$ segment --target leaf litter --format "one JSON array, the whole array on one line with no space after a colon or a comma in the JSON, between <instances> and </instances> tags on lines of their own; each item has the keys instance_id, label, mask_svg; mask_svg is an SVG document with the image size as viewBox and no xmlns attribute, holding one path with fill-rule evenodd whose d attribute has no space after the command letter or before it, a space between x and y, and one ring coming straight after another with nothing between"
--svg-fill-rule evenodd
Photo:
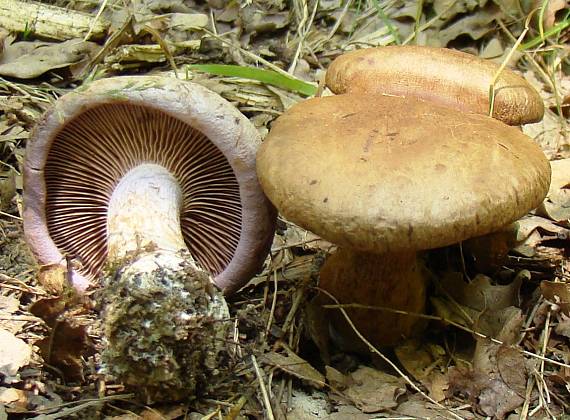
<instances>
[{"instance_id":1,"label":"leaf litter","mask_svg":"<svg viewBox=\"0 0 570 420\"><path fill-rule=\"evenodd\" d=\"M472 243L433 252L426 257L433 268L435 289L431 297L430 327L423 337L396 346L392 359L405 368L401 375L373 356L342 353L330 341L327 325L312 302L322 260L335 246L281 219L267 267L231 301L236 336L231 375L209 395L183 405L143 408L131 401L123 385L97 371L101 343L98 307L90 301L76 301L67 294L65 273L35 265L24 242L21 221L21 167L25 143L35 122L54 99L86 80L118 74L153 73L193 80L221 94L249 117L264 136L278 114L305 97L308 91L290 90L287 84L268 85L250 71L227 74L198 72L192 65L230 65L264 69L315 88L328 64L341 52L361 47L408 42L457 48L501 62L524 27L524 19L533 7L542 7L543 27L550 30L565 19L562 2L536 2L524 9L516 2L434 0L422 2L347 1L291 2L260 0L237 2L214 0L193 4L140 0L126 7L121 2L36 4L41 9L77 19L79 35L48 26L8 28L17 36L3 34L0 88L0 322L2 343L29 349L3 355L9 367L0 376L0 412L30 416L50 413L59 417L81 414L86 418L103 415L112 418L287 418L374 418L405 416L413 418L554 418L570 408L567 389L570 385L570 328L568 276L568 187L570 183L568 119L569 78L564 33L556 33L532 53L522 49L510 61L540 92L547 106L545 120L522 128L541 145L552 162L553 184L542 207L517 223L514 230ZM536 18L531 23L530 43L541 34ZM252 360L259 360L259 372Z\"/></svg>"}]
</instances>

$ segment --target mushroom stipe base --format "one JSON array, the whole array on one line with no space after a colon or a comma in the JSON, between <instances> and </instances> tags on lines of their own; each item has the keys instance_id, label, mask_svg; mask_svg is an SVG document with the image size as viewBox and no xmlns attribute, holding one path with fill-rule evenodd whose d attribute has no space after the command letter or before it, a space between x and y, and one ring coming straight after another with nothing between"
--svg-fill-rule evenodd
<instances>
[{"instance_id":1,"label":"mushroom stipe base","mask_svg":"<svg viewBox=\"0 0 570 420\"><path fill-rule=\"evenodd\" d=\"M157 252L128 255L125 263L108 276L107 284L100 294L103 305L103 328L106 345L102 353L103 372L114 376L135 390L147 402L178 400L193 395L206 393L223 374L224 360L228 354L226 347L230 333L229 310L222 293L211 284L211 276L188 261L193 260L186 251L167 255Z\"/></svg>"}]
</instances>

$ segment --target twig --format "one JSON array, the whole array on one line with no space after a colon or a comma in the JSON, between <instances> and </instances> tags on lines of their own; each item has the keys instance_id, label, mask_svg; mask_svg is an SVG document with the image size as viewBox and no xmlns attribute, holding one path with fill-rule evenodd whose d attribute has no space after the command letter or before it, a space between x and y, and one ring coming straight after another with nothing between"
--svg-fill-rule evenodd
<instances>
[{"instance_id":1,"label":"twig","mask_svg":"<svg viewBox=\"0 0 570 420\"><path fill-rule=\"evenodd\" d=\"M463 420L463 418L454 413L448 408L444 406L429 396L418 387L399 367L386 356L372 345L361 333L356 327L348 315L344 308L334 296L324 289L317 288L320 292L325 294L336 303L338 308L352 329L362 342L365 343L371 352L377 355L394 369L412 388L426 399L437 406L437 407L450 413L452 417L461 420Z\"/></svg>"},{"instance_id":2,"label":"twig","mask_svg":"<svg viewBox=\"0 0 570 420\"><path fill-rule=\"evenodd\" d=\"M269 317L268 322L266 328L265 336L268 337L270 332L270 330L272 323L276 306L278 293L278 287L277 270L275 269L274 268L273 275L274 291L272 301Z\"/></svg>"},{"instance_id":3,"label":"twig","mask_svg":"<svg viewBox=\"0 0 570 420\"><path fill-rule=\"evenodd\" d=\"M489 340L495 344L507 346L516 350L523 354L545 362L551 364L567 368L570 368L570 364L559 362L541 355L524 350L512 345L507 345L502 341L486 335L455 322L439 316L416 313L410 312L384 307L364 305L354 303L350 304L338 304L323 305L324 308L335 308L344 311L345 308L356 308L372 310L379 310L399 314L444 322L470 333L480 338ZM333 296L322 289L316 288L321 291L329 296ZM335 299L336 302L339 302Z\"/></svg>"},{"instance_id":4,"label":"twig","mask_svg":"<svg viewBox=\"0 0 570 420\"><path fill-rule=\"evenodd\" d=\"M303 45L306 37L312 24L318 8L319 2L315 2L311 15L307 23L307 5L306 1L303 1L303 17L299 25L300 31L299 39L296 51L290 66L287 73L294 74L295 69L300 55L303 48Z\"/></svg>"},{"instance_id":5,"label":"twig","mask_svg":"<svg viewBox=\"0 0 570 420\"><path fill-rule=\"evenodd\" d=\"M14 219L20 221L22 221L22 218L18 216L15 216L5 212L1 211L0 210L0 215Z\"/></svg>"},{"instance_id":6,"label":"twig","mask_svg":"<svg viewBox=\"0 0 570 420\"><path fill-rule=\"evenodd\" d=\"M45 409L40 409L28 412L29 413L41 414L36 417L32 417L32 419L50 420L54 420L71 416L71 415L88 408L94 406L110 401L121 400L128 400L133 398L135 394L124 394L120 395L116 395L93 399L86 399L73 402L65 403L55 407L52 406ZM68 407L52 414L42 414L40 413L53 412L63 407Z\"/></svg>"},{"instance_id":7,"label":"twig","mask_svg":"<svg viewBox=\"0 0 570 420\"><path fill-rule=\"evenodd\" d=\"M490 104L489 109L489 116L492 117L493 115L495 99L495 84L514 53L516 51L529 30L530 20L532 18L533 12L531 12L527 17L524 29L514 44L512 48L503 61L494 75L489 88L489 100Z\"/></svg>"},{"instance_id":8,"label":"twig","mask_svg":"<svg viewBox=\"0 0 570 420\"><path fill-rule=\"evenodd\" d=\"M167 44L163 39L159 32L155 29L148 25L143 25L142 30L150 34L159 45L162 50L172 69L177 80L179 77L178 73L178 69L171 51Z\"/></svg>"},{"instance_id":9,"label":"twig","mask_svg":"<svg viewBox=\"0 0 570 420\"><path fill-rule=\"evenodd\" d=\"M275 420L269 397L260 368L259 367L256 359L254 355L251 355L251 358L258 381L259 382L262 395L266 410L267 418L270 420Z\"/></svg>"},{"instance_id":10,"label":"twig","mask_svg":"<svg viewBox=\"0 0 570 420\"><path fill-rule=\"evenodd\" d=\"M316 42L312 47L313 51L319 48L331 39L334 35L340 26L343 20L347 13L349 8L352 3L352 0L347 0L342 10L333 27L329 32L325 38Z\"/></svg>"},{"instance_id":11,"label":"twig","mask_svg":"<svg viewBox=\"0 0 570 420\"><path fill-rule=\"evenodd\" d=\"M84 38L83 41L87 41L90 37L94 29L96 24L99 23L100 18L103 12L107 5L108 1L109 0L103 0L99 9L95 17L91 22L89 26L89 29Z\"/></svg>"},{"instance_id":12,"label":"twig","mask_svg":"<svg viewBox=\"0 0 570 420\"><path fill-rule=\"evenodd\" d=\"M525 400L521 410L520 416L520 420L526 420L528 417L528 412L529 410L532 391L534 388L534 378L533 376L529 376L527 380L527 383L525 395Z\"/></svg>"}]
</instances>

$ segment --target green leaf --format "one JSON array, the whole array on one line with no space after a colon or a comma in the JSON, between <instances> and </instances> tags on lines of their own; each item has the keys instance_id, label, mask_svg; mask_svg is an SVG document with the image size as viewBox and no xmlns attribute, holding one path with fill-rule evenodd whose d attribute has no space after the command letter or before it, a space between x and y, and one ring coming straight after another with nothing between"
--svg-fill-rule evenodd
<instances>
[{"instance_id":1,"label":"green leaf","mask_svg":"<svg viewBox=\"0 0 570 420\"><path fill-rule=\"evenodd\" d=\"M286 76L275 71L235 65L211 64L196 64L186 66L190 70L195 70L221 76L228 76L254 80L307 96L311 96L315 94L318 88L314 85L292 77Z\"/></svg>"}]
</instances>

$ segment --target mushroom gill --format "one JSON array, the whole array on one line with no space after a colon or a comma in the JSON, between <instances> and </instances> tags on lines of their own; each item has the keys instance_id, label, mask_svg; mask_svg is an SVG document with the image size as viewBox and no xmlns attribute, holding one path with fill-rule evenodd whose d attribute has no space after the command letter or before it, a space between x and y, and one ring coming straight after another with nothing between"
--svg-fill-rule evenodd
<instances>
[{"instance_id":1,"label":"mushroom gill","mask_svg":"<svg viewBox=\"0 0 570 420\"><path fill-rule=\"evenodd\" d=\"M183 196L180 220L184 240L192 256L206 269L214 275L220 274L230 262L238 244L242 225L242 210L238 181L231 166L221 151L201 132L163 111L140 105L120 103L98 105L88 109L64 125L54 139L45 164L46 202L46 219L48 230L54 242L62 252L82 263L82 274L93 277L99 273L105 264L108 250L107 214L109 201L116 186L125 174L139 165L151 163L160 165L170 172L179 183Z\"/></svg>"}]
</instances>

